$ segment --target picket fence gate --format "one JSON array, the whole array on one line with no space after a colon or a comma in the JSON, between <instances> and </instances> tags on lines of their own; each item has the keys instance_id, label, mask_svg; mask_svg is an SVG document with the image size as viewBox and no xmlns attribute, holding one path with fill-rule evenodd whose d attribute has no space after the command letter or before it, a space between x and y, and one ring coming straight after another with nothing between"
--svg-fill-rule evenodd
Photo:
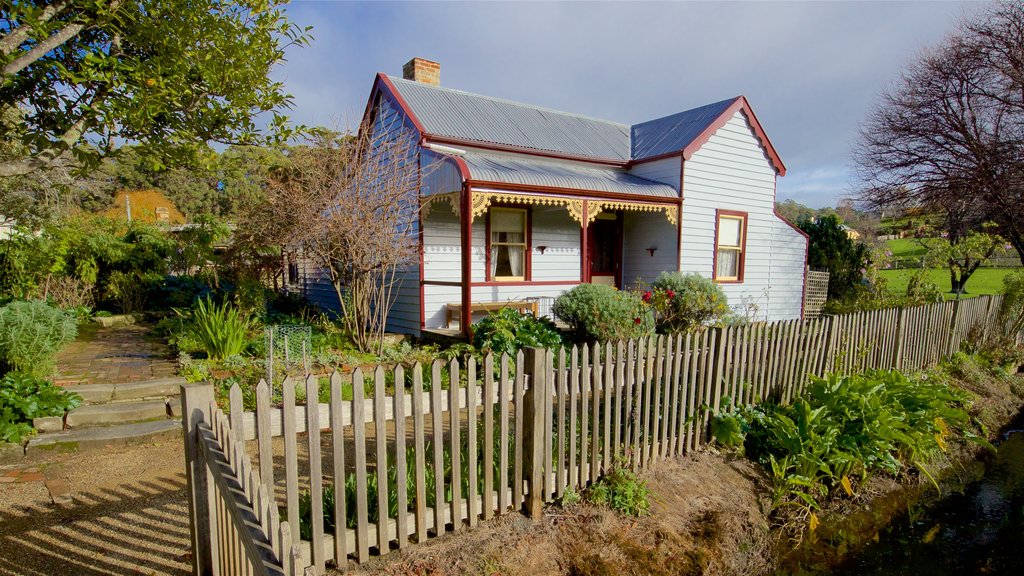
<instances>
[{"instance_id":1,"label":"picket fence gate","mask_svg":"<svg viewBox=\"0 0 1024 576\"><path fill-rule=\"evenodd\" d=\"M527 349L512 356L486 355L479 366L474 358L373 370L284 380L278 392L261 380L248 400L236 383L229 392L229 417L216 408L211 384L184 385L182 395L196 574L322 574L330 561L338 568L383 554L514 511L540 518L543 504L585 489L614 464L640 470L661 459L685 454L709 441L710 420L715 410L770 400L786 403L803 390L809 376L893 368L912 371L926 368L958 350L973 330L981 338L999 331L1000 295L812 319L729 326L696 332L560 350ZM257 467L252 465L243 442L253 441ZM305 405L296 402L296 392L304 393Z\"/></svg>"}]
</instances>

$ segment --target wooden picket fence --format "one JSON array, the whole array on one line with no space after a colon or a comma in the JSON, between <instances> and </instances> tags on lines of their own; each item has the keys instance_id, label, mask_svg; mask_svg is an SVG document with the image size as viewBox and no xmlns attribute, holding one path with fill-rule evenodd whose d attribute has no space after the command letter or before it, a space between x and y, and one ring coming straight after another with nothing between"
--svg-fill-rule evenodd
<instances>
[{"instance_id":1,"label":"wooden picket fence","mask_svg":"<svg viewBox=\"0 0 1024 576\"><path fill-rule=\"evenodd\" d=\"M256 530L234 529L234 551L263 551L263 565L320 575L330 562L340 567L485 521L498 515L521 511L539 518L543 504L588 487L614 464L642 470L660 459L682 455L709 441L709 421L715 410L772 400L786 403L803 390L808 376L876 368L923 369L956 351L972 329L987 333L998 330L999 296L804 320L750 324L555 351L528 348L512 357L487 355L479 365L473 358L408 367L377 368L371 373L332 374L327 383L312 375L302 381L286 379L280 390L280 407L272 406L273 389L263 380L255 388L255 412L245 412L242 388L231 388L229 422L210 405L211 387L196 385L183 388L183 406L208 407L185 444L198 442L212 453L224 452L245 495L231 488L243 510L254 510ZM280 507L297 535L301 500L308 501L307 535L292 546L272 536L282 523L270 501ZM200 531L195 540L197 562L211 562L207 549L225 550L224 534ZM253 441L259 471L245 482L250 465L240 441ZM324 512L334 517L333 530L324 530ZM194 502L211 498L192 486ZM197 569L197 573L235 574L244 572ZM296 405L296 391L305 392L305 405ZM275 448L283 460L275 466Z\"/></svg>"}]
</instances>

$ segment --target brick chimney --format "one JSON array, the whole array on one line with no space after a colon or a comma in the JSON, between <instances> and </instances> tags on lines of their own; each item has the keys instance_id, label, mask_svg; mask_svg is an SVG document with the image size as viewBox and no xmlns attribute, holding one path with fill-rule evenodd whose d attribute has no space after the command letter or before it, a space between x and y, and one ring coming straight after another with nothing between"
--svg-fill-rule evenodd
<instances>
[{"instance_id":1,"label":"brick chimney","mask_svg":"<svg viewBox=\"0 0 1024 576\"><path fill-rule=\"evenodd\" d=\"M410 80L434 86L440 86L440 64L432 61L417 57L412 59L403 66L403 79Z\"/></svg>"}]
</instances>

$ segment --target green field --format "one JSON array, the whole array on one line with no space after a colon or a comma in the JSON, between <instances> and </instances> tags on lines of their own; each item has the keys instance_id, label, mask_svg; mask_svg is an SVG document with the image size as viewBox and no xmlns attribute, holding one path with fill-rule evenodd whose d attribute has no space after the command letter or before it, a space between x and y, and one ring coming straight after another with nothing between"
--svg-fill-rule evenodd
<instances>
[{"instance_id":1,"label":"green field","mask_svg":"<svg viewBox=\"0 0 1024 576\"><path fill-rule=\"evenodd\" d=\"M976 271L967 282L965 296L971 296L989 294L995 294L1001 292L1003 279L1007 274L1020 269L1006 268L983 268ZM902 269L898 270L879 270L879 275L886 279L888 288L891 293L905 294L909 279L918 271L911 269ZM943 290L946 299L954 299L955 295L948 292L951 286L948 269L929 269L927 274L928 278Z\"/></svg>"},{"instance_id":2,"label":"green field","mask_svg":"<svg viewBox=\"0 0 1024 576\"><path fill-rule=\"evenodd\" d=\"M888 248L892 253L893 257L900 258L920 257L925 255L926 250L917 239L895 239L886 241Z\"/></svg>"}]
</instances>

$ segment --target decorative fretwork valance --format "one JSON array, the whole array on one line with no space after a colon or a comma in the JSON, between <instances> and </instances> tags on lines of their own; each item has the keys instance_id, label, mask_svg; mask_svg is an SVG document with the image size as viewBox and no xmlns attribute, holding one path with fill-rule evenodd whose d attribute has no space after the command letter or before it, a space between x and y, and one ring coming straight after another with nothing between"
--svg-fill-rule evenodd
<instances>
[{"instance_id":1,"label":"decorative fretwork valance","mask_svg":"<svg viewBox=\"0 0 1024 576\"><path fill-rule=\"evenodd\" d=\"M584 203L587 203L587 212L586 225L589 226L601 212L618 210L648 212L663 212L670 223L674 225L678 222L679 206L673 205L603 200L587 200L569 197L534 195L495 191L481 191L473 190L471 199L472 219L485 213L490 206L497 203L557 206L564 206L572 219L582 226L584 222ZM422 198L421 214L424 218L428 216L432 205L439 202L447 203L456 216L460 216L460 192L433 195Z\"/></svg>"},{"instance_id":2,"label":"decorative fretwork valance","mask_svg":"<svg viewBox=\"0 0 1024 576\"><path fill-rule=\"evenodd\" d=\"M678 206L673 205L610 201L598 200L600 201L590 201L588 205L588 225L594 221L601 212L617 210L654 212L663 211L668 221L674 226L678 220Z\"/></svg>"}]
</instances>

